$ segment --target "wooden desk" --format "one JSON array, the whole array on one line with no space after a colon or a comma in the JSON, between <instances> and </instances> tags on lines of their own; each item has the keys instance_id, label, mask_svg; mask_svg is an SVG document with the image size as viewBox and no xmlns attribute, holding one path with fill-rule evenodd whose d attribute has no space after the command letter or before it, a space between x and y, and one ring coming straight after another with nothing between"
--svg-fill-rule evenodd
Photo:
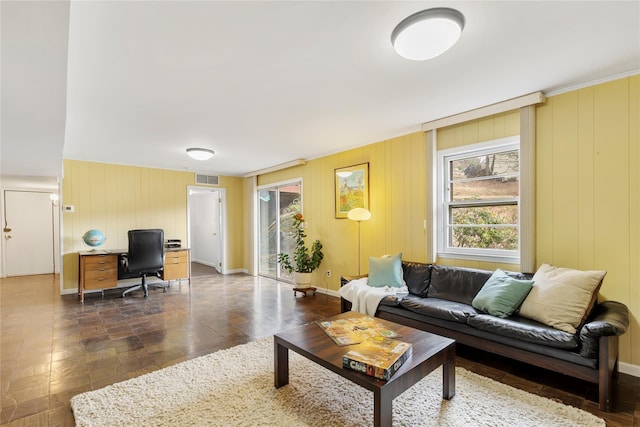
<instances>
[{"instance_id":1,"label":"wooden desk","mask_svg":"<svg viewBox=\"0 0 640 427\"><path fill-rule=\"evenodd\" d=\"M118 260L120 255L128 252L125 250L96 250L92 251L79 251L79 269L78 296L80 301L84 302L84 292L90 290L100 290L118 288ZM191 285L190 248L165 248L165 255L164 266L160 276L162 280L166 281L187 279Z\"/></svg>"}]
</instances>

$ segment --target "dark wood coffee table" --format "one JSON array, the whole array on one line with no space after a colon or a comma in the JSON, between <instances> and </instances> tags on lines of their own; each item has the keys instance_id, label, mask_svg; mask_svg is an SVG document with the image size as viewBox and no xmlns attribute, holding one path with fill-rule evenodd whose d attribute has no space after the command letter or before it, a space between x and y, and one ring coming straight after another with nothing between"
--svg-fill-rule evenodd
<instances>
[{"instance_id":1,"label":"dark wood coffee table","mask_svg":"<svg viewBox=\"0 0 640 427\"><path fill-rule=\"evenodd\" d=\"M332 340L317 324L313 323L274 334L274 366L275 388L289 384L289 373L288 350L292 350L347 379L373 392L374 396L374 426L390 426L392 422L392 400L401 394L441 365L443 366L443 398L449 400L455 395L455 341L447 338L381 319L375 319L401 335L400 340L413 343L413 354L390 379L386 381L351 370L342 367L342 356L350 349L357 348L358 344L347 346L338 346ZM333 320L365 315L355 312L347 312L325 320Z\"/></svg>"}]
</instances>

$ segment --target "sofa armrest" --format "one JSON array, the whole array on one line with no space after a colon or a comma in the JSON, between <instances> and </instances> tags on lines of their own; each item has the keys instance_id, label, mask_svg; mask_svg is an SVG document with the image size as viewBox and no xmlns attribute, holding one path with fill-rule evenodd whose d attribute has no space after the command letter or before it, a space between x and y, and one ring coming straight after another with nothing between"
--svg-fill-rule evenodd
<instances>
[{"instance_id":1,"label":"sofa armrest","mask_svg":"<svg viewBox=\"0 0 640 427\"><path fill-rule=\"evenodd\" d=\"M580 340L581 344L580 353L583 357L598 358L599 342L600 337L605 336L619 336L625 333L629 325L629 313L628 309L624 304L614 301L605 301L595 306L587 321L580 330Z\"/></svg>"},{"instance_id":2,"label":"sofa armrest","mask_svg":"<svg viewBox=\"0 0 640 427\"><path fill-rule=\"evenodd\" d=\"M350 281L369 276L366 273L365 275L345 276L341 276L340 279L340 287L342 287L348 283ZM348 301L341 297L341 313L343 313L351 310L352 304Z\"/></svg>"},{"instance_id":3,"label":"sofa armrest","mask_svg":"<svg viewBox=\"0 0 640 427\"><path fill-rule=\"evenodd\" d=\"M340 281L341 287L343 286L350 281L358 279L365 277L368 277L368 273L363 275L345 276L341 276Z\"/></svg>"}]
</instances>

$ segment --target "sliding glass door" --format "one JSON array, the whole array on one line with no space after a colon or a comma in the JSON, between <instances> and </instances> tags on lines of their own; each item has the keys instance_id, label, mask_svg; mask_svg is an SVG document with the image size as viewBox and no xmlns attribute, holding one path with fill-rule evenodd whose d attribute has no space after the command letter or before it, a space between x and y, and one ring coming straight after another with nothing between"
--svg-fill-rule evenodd
<instances>
[{"instance_id":1,"label":"sliding glass door","mask_svg":"<svg viewBox=\"0 0 640 427\"><path fill-rule=\"evenodd\" d=\"M258 189L258 210L259 238L258 251L259 255L258 274L278 279L292 280L291 275L279 268L277 260L277 253L291 253L294 248L295 242L286 231L286 227L291 223L291 217L298 212L302 212L301 181L297 180Z\"/></svg>"}]
</instances>

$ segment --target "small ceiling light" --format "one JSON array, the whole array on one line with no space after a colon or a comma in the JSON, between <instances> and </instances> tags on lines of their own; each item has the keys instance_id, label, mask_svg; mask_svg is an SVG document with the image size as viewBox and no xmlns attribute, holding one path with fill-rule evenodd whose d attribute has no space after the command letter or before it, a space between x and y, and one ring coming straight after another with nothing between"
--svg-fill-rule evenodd
<instances>
[{"instance_id":1,"label":"small ceiling light","mask_svg":"<svg viewBox=\"0 0 640 427\"><path fill-rule=\"evenodd\" d=\"M202 148L187 148L186 151L188 155L192 158L196 160L207 160L213 157L215 153L213 150Z\"/></svg>"},{"instance_id":2,"label":"small ceiling light","mask_svg":"<svg viewBox=\"0 0 640 427\"><path fill-rule=\"evenodd\" d=\"M394 48L399 55L410 60L427 60L438 56L452 47L459 39L465 24L464 16L459 11L449 8L433 8L418 12L402 20L394 29L391 36L391 41Z\"/></svg>"}]
</instances>

